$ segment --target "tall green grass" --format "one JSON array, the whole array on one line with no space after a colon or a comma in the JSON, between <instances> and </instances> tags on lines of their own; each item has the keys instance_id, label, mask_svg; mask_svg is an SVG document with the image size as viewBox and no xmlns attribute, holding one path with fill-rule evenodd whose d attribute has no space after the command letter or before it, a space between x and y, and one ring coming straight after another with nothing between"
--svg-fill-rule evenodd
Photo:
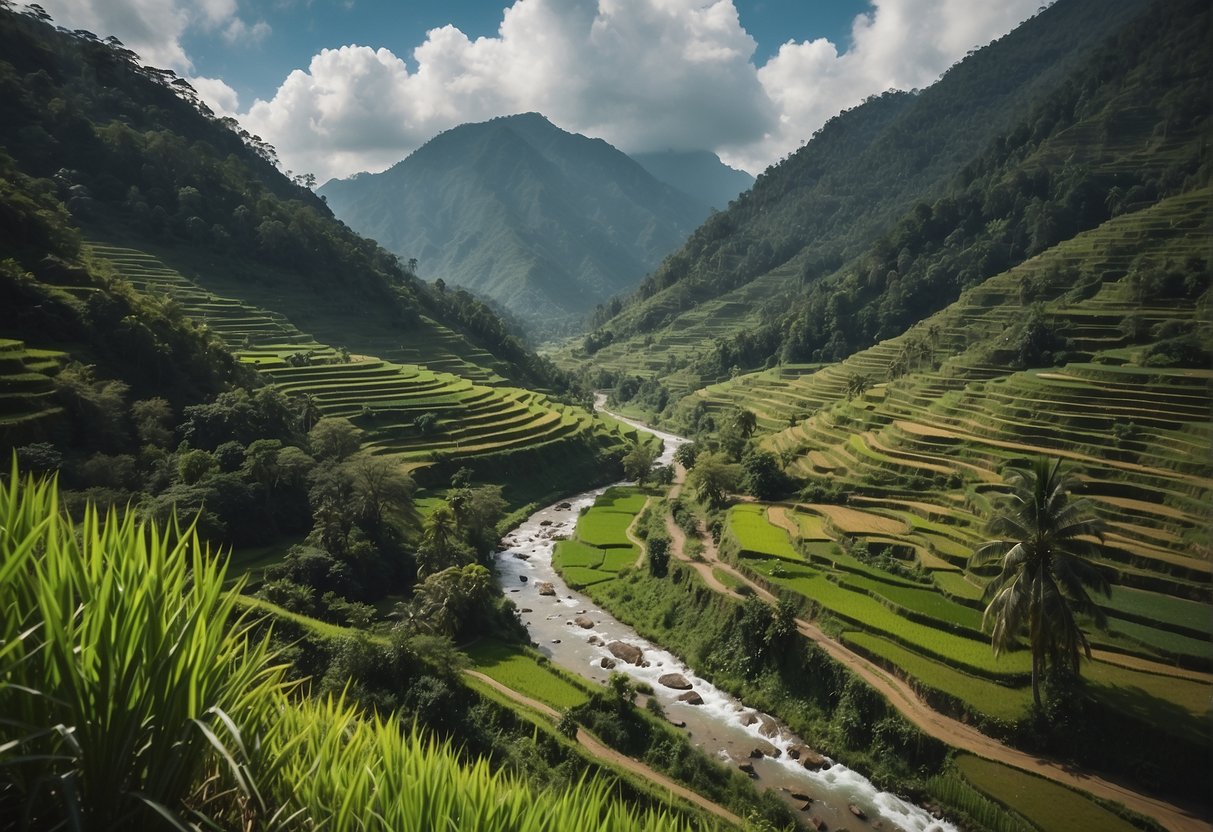
<instances>
[{"instance_id":1,"label":"tall green grass","mask_svg":"<svg viewBox=\"0 0 1213 832\"><path fill-rule=\"evenodd\" d=\"M235 593L223 591L224 569L199 542L192 529L163 531L138 521L133 512L101 514L91 507L77 526L60 511L55 481L20 480L15 465L9 483L0 489L0 779L0 811L29 828L118 829L182 826L187 814L204 815L236 794L255 805L242 742L270 727L285 686L283 668L273 666L267 641L252 638L249 618L234 614Z\"/></svg>"},{"instance_id":2,"label":"tall green grass","mask_svg":"<svg viewBox=\"0 0 1213 832\"><path fill-rule=\"evenodd\" d=\"M311 702L285 712L286 735L299 741L286 749L278 785L281 798L310 820L304 827L336 832L379 830L394 832L426 832L430 830L560 832L567 830L632 832L642 830L691 830L691 826L676 814L663 811L640 811L613 799L608 783L599 780L584 782L573 790L533 792L513 775L492 771L484 760L467 763L448 745L425 739L416 729L406 729L396 717L364 721L339 702Z\"/></svg>"},{"instance_id":3,"label":"tall green grass","mask_svg":"<svg viewBox=\"0 0 1213 832\"><path fill-rule=\"evenodd\" d=\"M415 726L407 731L397 718L367 719L340 701L292 703L284 673L264 638L252 637L254 609L238 603L237 589L224 589L225 564L213 558L191 529L162 531L130 512L102 514L91 508L78 525L60 511L56 482L20 478L16 469L0 489L0 823L7 830L323 830L327 832L437 830L620 830L689 831L689 820L674 811L640 811L613 796L609 780L586 781L570 791L536 791L515 775L491 772L485 761L466 761L450 747L425 739Z\"/></svg>"}]
</instances>

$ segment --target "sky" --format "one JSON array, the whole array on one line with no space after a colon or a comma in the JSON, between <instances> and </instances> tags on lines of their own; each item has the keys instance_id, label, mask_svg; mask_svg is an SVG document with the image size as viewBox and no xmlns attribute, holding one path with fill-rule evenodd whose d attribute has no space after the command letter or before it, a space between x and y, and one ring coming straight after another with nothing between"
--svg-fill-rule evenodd
<instances>
[{"instance_id":1,"label":"sky","mask_svg":"<svg viewBox=\"0 0 1213 832\"><path fill-rule=\"evenodd\" d=\"M327 179L388 168L440 132L465 122L536 110L566 130L605 139L628 153L670 149L714 151L727 163L755 174L799 147L830 117L888 89L925 88L965 54L1005 34L1038 10L1039 0L532 0L40 0L57 24L117 37L150 65L170 68L189 80L217 114L228 115L276 147L284 168Z\"/></svg>"}]
</instances>

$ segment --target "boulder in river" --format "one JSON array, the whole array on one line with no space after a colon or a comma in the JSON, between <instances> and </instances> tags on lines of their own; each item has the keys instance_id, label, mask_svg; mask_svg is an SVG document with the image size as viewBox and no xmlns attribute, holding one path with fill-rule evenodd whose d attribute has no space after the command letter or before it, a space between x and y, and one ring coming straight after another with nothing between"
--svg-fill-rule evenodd
<instances>
[{"instance_id":1,"label":"boulder in river","mask_svg":"<svg viewBox=\"0 0 1213 832\"><path fill-rule=\"evenodd\" d=\"M744 762L738 765L738 769L751 777L758 777L752 764L748 762Z\"/></svg>"},{"instance_id":2,"label":"boulder in river","mask_svg":"<svg viewBox=\"0 0 1213 832\"><path fill-rule=\"evenodd\" d=\"M616 665L616 660L609 657L602 657L600 661L600 666L605 669L613 669Z\"/></svg>"},{"instance_id":3,"label":"boulder in river","mask_svg":"<svg viewBox=\"0 0 1213 832\"><path fill-rule=\"evenodd\" d=\"M539 595L544 596L555 596L556 594L555 588L552 583L544 581L537 581L535 584Z\"/></svg>"},{"instance_id":4,"label":"boulder in river","mask_svg":"<svg viewBox=\"0 0 1213 832\"><path fill-rule=\"evenodd\" d=\"M816 771L828 767L828 762L825 757L814 751L806 747L801 747L798 759L805 769Z\"/></svg>"},{"instance_id":5,"label":"boulder in river","mask_svg":"<svg viewBox=\"0 0 1213 832\"><path fill-rule=\"evenodd\" d=\"M758 721L757 715L752 712L748 712L743 714L741 718L741 724L748 727Z\"/></svg>"},{"instance_id":6,"label":"boulder in river","mask_svg":"<svg viewBox=\"0 0 1213 832\"><path fill-rule=\"evenodd\" d=\"M791 798L791 799L806 803L812 803L814 798L802 792L793 791L788 794Z\"/></svg>"},{"instance_id":7,"label":"boulder in river","mask_svg":"<svg viewBox=\"0 0 1213 832\"><path fill-rule=\"evenodd\" d=\"M571 508L571 503L567 502L562 502L557 505L558 509L566 510Z\"/></svg>"},{"instance_id":8,"label":"boulder in river","mask_svg":"<svg viewBox=\"0 0 1213 832\"><path fill-rule=\"evenodd\" d=\"M549 520L544 520L538 524L542 527L552 526L553 521Z\"/></svg>"},{"instance_id":9,"label":"boulder in river","mask_svg":"<svg viewBox=\"0 0 1213 832\"><path fill-rule=\"evenodd\" d=\"M857 818L861 820L867 820L867 815L863 810L855 804L848 804L848 810Z\"/></svg>"},{"instance_id":10,"label":"boulder in river","mask_svg":"<svg viewBox=\"0 0 1213 832\"><path fill-rule=\"evenodd\" d=\"M524 583L528 581L528 577L525 575L519 575L519 580Z\"/></svg>"},{"instance_id":11,"label":"boulder in river","mask_svg":"<svg viewBox=\"0 0 1213 832\"><path fill-rule=\"evenodd\" d=\"M690 705L694 705L698 706L703 704L703 700L699 693L692 690L684 693L677 697L677 699Z\"/></svg>"},{"instance_id":12,"label":"boulder in river","mask_svg":"<svg viewBox=\"0 0 1213 832\"><path fill-rule=\"evenodd\" d=\"M690 690L692 686L691 682L683 675L679 673L669 673L660 676L658 680L659 684L672 689L681 690Z\"/></svg>"},{"instance_id":13,"label":"boulder in river","mask_svg":"<svg viewBox=\"0 0 1213 832\"><path fill-rule=\"evenodd\" d=\"M774 719L764 714L758 714L758 719L761 724L759 732L763 737L775 737L779 732L779 725Z\"/></svg>"},{"instance_id":14,"label":"boulder in river","mask_svg":"<svg viewBox=\"0 0 1213 832\"><path fill-rule=\"evenodd\" d=\"M752 749L749 756L756 759L764 757L777 758L782 755L780 749L771 744L764 741L759 741L757 745Z\"/></svg>"},{"instance_id":15,"label":"boulder in river","mask_svg":"<svg viewBox=\"0 0 1213 832\"><path fill-rule=\"evenodd\" d=\"M800 807L800 811L805 812L810 810L812 806L812 801L804 801Z\"/></svg>"},{"instance_id":16,"label":"boulder in river","mask_svg":"<svg viewBox=\"0 0 1213 832\"><path fill-rule=\"evenodd\" d=\"M614 641L607 644L607 649L617 658L630 664L639 665L643 659L643 652L639 647L619 641Z\"/></svg>"},{"instance_id":17,"label":"boulder in river","mask_svg":"<svg viewBox=\"0 0 1213 832\"><path fill-rule=\"evenodd\" d=\"M819 832L825 832L827 825L823 820L815 816L811 816L808 820L809 826Z\"/></svg>"},{"instance_id":18,"label":"boulder in river","mask_svg":"<svg viewBox=\"0 0 1213 832\"><path fill-rule=\"evenodd\" d=\"M534 611L530 608L524 607L519 610L519 612L524 614L533 612Z\"/></svg>"},{"instance_id":19,"label":"boulder in river","mask_svg":"<svg viewBox=\"0 0 1213 832\"><path fill-rule=\"evenodd\" d=\"M572 622L583 629L592 629L594 625L594 622L586 616L582 615L576 617Z\"/></svg>"},{"instance_id":20,"label":"boulder in river","mask_svg":"<svg viewBox=\"0 0 1213 832\"><path fill-rule=\"evenodd\" d=\"M601 639L595 634L591 634L586 642L592 645L597 645L601 643Z\"/></svg>"}]
</instances>

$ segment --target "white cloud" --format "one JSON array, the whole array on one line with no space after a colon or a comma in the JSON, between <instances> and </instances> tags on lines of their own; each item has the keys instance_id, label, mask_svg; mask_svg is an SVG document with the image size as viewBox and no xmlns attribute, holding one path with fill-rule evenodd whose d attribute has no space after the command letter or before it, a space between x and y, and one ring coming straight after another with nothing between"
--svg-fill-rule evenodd
<instances>
[{"instance_id":1,"label":"white cloud","mask_svg":"<svg viewBox=\"0 0 1213 832\"><path fill-rule=\"evenodd\" d=\"M316 172L320 179L389 166L441 130L466 122L523 111L539 111L564 128L598 136L629 150L703 147L705 139L715 143L759 141L778 116L760 84L750 59L756 44L742 28L730 0L707 3L695 0L519 0L506 10L496 36L471 39L451 25L432 30L412 54L413 70L389 50L352 46L320 52L305 70L290 74L270 101L256 101L242 119L247 127L273 143L289 167Z\"/></svg>"},{"instance_id":2,"label":"white cloud","mask_svg":"<svg viewBox=\"0 0 1213 832\"><path fill-rule=\"evenodd\" d=\"M74 29L87 29L102 37L113 35L138 54L145 64L173 69L183 73L190 73L194 67L181 42L186 30L194 26L205 32L220 32L229 40L259 41L269 34L269 25L262 21L249 25L238 16L237 0L38 0L57 24Z\"/></svg>"},{"instance_id":3,"label":"white cloud","mask_svg":"<svg viewBox=\"0 0 1213 832\"><path fill-rule=\"evenodd\" d=\"M745 31L732 0L517 0L505 11L496 36L471 39L452 25L432 30L411 55L413 70L389 50L350 46L320 52L305 71L292 72L270 101L256 101L242 120L276 147L288 167L316 172L320 179L387 167L442 130L466 122L534 109L562 127L600 137L628 151L705 148L717 151L726 161L756 173L800 144L834 114L888 88L924 87L971 49L1005 33L1035 10L1039 0L972 3L967 0L874 0L870 12L855 18L852 47L842 53L826 39L787 43L760 68L751 61L756 44Z\"/></svg>"},{"instance_id":4,"label":"white cloud","mask_svg":"<svg viewBox=\"0 0 1213 832\"><path fill-rule=\"evenodd\" d=\"M832 116L872 95L891 89L925 88L968 52L1010 31L1037 10L1039 0L1003 0L997 3L973 3L969 0L873 0L871 11L856 17L852 27L852 45L841 55L828 41L788 42L757 73L767 95L779 105L779 125L761 141L747 145L722 147L722 159L755 172L797 147Z\"/></svg>"},{"instance_id":5,"label":"white cloud","mask_svg":"<svg viewBox=\"0 0 1213 832\"><path fill-rule=\"evenodd\" d=\"M238 117L239 101L237 91L220 79L199 76L187 78L200 97L219 117Z\"/></svg>"},{"instance_id":6,"label":"white cloud","mask_svg":"<svg viewBox=\"0 0 1213 832\"><path fill-rule=\"evenodd\" d=\"M228 44L245 43L257 43L265 39L271 32L271 27L264 21L259 21L251 26L239 17L231 19L223 29L223 38Z\"/></svg>"},{"instance_id":7,"label":"white cloud","mask_svg":"<svg viewBox=\"0 0 1213 832\"><path fill-rule=\"evenodd\" d=\"M292 71L269 101L256 100L240 117L245 126L276 146L286 168L315 172L320 179L390 166L440 131L461 123L525 111L540 111L561 127L605 139L627 151L706 148L717 152L728 162L756 173L798 146L834 114L888 88L925 87L967 52L1007 32L1033 12L1041 0L1001 0L995 3L966 0L871 0L870 11L856 17L846 52L824 39L788 42L760 67L753 62L755 45L731 0L512 0L494 36L471 39L453 25L433 29L405 60L385 49L354 45L320 51L304 70ZM239 0L44 0L44 5L60 24L118 36L148 62L192 75L193 67L180 42L190 26L233 44L256 42L270 34L267 22L249 23L239 15ZM195 78L195 87L216 112L234 113L238 102L232 88L218 79Z\"/></svg>"}]
</instances>

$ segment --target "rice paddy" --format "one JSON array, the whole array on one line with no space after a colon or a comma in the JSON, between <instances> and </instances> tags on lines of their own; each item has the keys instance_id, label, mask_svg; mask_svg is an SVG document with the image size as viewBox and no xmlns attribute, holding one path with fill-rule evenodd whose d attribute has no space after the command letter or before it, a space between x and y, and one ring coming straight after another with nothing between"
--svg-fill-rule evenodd
<instances>
[{"instance_id":1,"label":"rice paddy","mask_svg":"<svg viewBox=\"0 0 1213 832\"><path fill-rule=\"evenodd\" d=\"M235 298L217 296L145 252L97 243L90 245L92 256L111 265L117 273L146 294L169 296L180 305L185 315L215 332L241 361L253 367L287 396L310 399L322 415L348 418L365 431L365 444L373 453L394 455L411 469L468 458L497 457L540 447L556 451L568 442L585 440L606 445L622 440L620 431L580 408L556 402L544 394L508 386L500 376L477 367L451 351L456 335L424 321L416 328L425 336L410 347L387 347L385 353L416 358L415 364L359 353L317 341L282 315Z\"/></svg>"},{"instance_id":2,"label":"rice paddy","mask_svg":"<svg viewBox=\"0 0 1213 832\"><path fill-rule=\"evenodd\" d=\"M1199 229L1213 215L1207 190L1111 221L965 293L959 301L909 332L825 369L776 368L703 389L679 406L705 402L712 411L727 411L742 404L767 414L765 448L793 452L792 473L841 493L840 501L789 506L735 505L728 517L745 568L841 622L851 643L926 689L940 691L976 718L1007 722L1024 713L1023 666L1012 652L997 666L969 651L966 644L990 652L980 631L984 577L967 570L1008 468L1039 455L1060 457L1082 482L1082 493L1107 525L1101 561L1114 577L1113 595L1096 599L1109 617L1107 633L1084 625L1094 645L1156 672L1147 674L1098 660L1083 669L1105 700L1135 713L1207 715L1213 689L1212 547L1208 536L1213 474L1207 450L1213 431L1209 394L1213 370L1145 365L1140 349L1120 334L1120 322L1131 313L1147 315L1154 326L1191 327L1197 312L1189 302L1135 296L1128 277L1136 263L1200 257L1207 243ZM1024 313L1017 289L1026 279L1044 287L1046 315L1071 339L1073 350L1059 367L1009 371L1004 335ZM844 379L857 371L880 381L907 340L926 341L933 355L915 371L847 400ZM1173 727L1207 743L1209 727L1175 716ZM1196 678L1167 676L1167 668L1196 672Z\"/></svg>"},{"instance_id":3,"label":"rice paddy","mask_svg":"<svg viewBox=\"0 0 1213 832\"><path fill-rule=\"evenodd\" d=\"M553 564L570 587L578 589L613 579L622 571L634 565L640 553L637 547L627 538L627 530L647 502L647 495L637 487L624 486L607 489L579 519L574 538L557 541L553 554Z\"/></svg>"}]
</instances>

